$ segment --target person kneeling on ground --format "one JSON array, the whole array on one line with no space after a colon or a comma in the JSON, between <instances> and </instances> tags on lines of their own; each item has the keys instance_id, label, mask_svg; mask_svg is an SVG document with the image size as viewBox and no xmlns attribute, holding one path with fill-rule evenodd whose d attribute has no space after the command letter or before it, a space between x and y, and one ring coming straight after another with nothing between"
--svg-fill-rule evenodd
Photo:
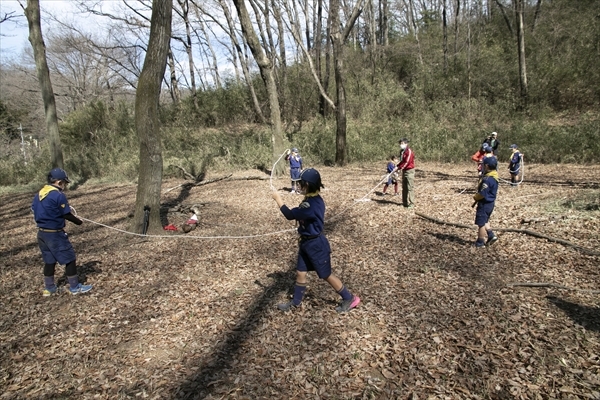
<instances>
[{"instance_id":1,"label":"person kneeling on ground","mask_svg":"<svg viewBox=\"0 0 600 400\"><path fill-rule=\"evenodd\" d=\"M283 311L288 311L300 306L306 290L307 276L308 271L315 271L320 278L327 281L342 298L342 302L336 308L337 313L347 312L359 305L360 298L352 294L340 280L331 273L330 245L323 232L324 226L325 204L319 192L323 186L319 172L311 167L300 173L300 190L304 193L304 198L298 207L290 209L284 204L279 193L275 189L272 193L272 197L276 202L284 216L289 220L298 220L298 232L300 236L296 270L296 280L293 298L290 302L279 304L278 308Z\"/></svg>"},{"instance_id":2,"label":"person kneeling on ground","mask_svg":"<svg viewBox=\"0 0 600 400\"><path fill-rule=\"evenodd\" d=\"M497 158L493 157L483 159L484 174L480 180L478 186L478 190L474 197L477 207L476 212L475 223L478 227L478 237L475 246L479 248L491 245L499 239L494 233L489 222L490 217L494 209L498 188Z\"/></svg>"}]
</instances>

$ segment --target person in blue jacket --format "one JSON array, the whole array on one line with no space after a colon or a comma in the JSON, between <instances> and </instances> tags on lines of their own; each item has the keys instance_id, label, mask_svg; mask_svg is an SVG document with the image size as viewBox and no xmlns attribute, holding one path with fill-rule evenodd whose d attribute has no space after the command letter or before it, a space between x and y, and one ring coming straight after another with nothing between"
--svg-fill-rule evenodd
<instances>
[{"instance_id":1,"label":"person in blue jacket","mask_svg":"<svg viewBox=\"0 0 600 400\"><path fill-rule=\"evenodd\" d=\"M389 186L393 184L394 186L394 195L397 196L398 194L398 173L394 170L396 170L396 166L399 162L398 157L394 155L390 155L387 167L388 180L384 185L383 189L382 194L385 195Z\"/></svg>"},{"instance_id":2,"label":"person in blue jacket","mask_svg":"<svg viewBox=\"0 0 600 400\"><path fill-rule=\"evenodd\" d=\"M300 174L302 170L302 159L299 153L297 148L292 148L290 153L289 149L285 159L287 162L288 160L290 165L291 185L291 193L299 193L298 182L300 179Z\"/></svg>"},{"instance_id":3,"label":"person in blue jacket","mask_svg":"<svg viewBox=\"0 0 600 400\"><path fill-rule=\"evenodd\" d=\"M522 154L518 149L517 143L510 146L512 153L508 169L511 176L511 186L515 187L518 186L518 180L521 168L522 160Z\"/></svg>"},{"instance_id":4,"label":"person in blue jacket","mask_svg":"<svg viewBox=\"0 0 600 400\"><path fill-rule=\"evenodd\" d=\"M325 204L320 194L320 188L324 187L319 173L316 169L310 168L303 171L300 176L300 188L305 195L299 206L291 209L284 204L279 193L275 189L272 193L272 197L276 202L282 214L289 220L298 220L299 246L296 269L296 280L293 298L290 302L279 304L278 308L283 311L288 311L300 306L306 290L307 278L308 271L315 271L320 278L328 282L341 297L342 301L336 308L337 313L347 312L358 306L361 300L358 296L353 295L341 281L331 273L330 245L323 231L324 227Z\"/></svg>"},{"instance_id":5,"label":"person in blue jacket","mask_svg":"<svg viewBox=\"0 0 600 400\"><path fill-rule=\"evenodd\" d=\"M476 212L475 223L478 227L478 236L474 246L479 248L491 245L499 239L492 230L489 220L494 209L498 188L499 179L497 169L497 157L489 157L483 159L484 174L479 181L477 192L474 196L475 204L477 205Z\"/></svg>"},{"instance_id":6,"label":"person in blue jacket","mask_svg":"<svg viewBox=\"0 0 600 400\"><path fill-rule=\"evenodd\" d=\"M65 271L69 284L69 292L74 295L87 292L92 289L92 285L84 285L79 282L76 267L76 255L65 231L66 219L78 225L82 225L82 220L77 218L75 209L69 205L64 191L70 181L65 170L56 167L50 171L47 177L48 184L43 187L35 196L32 203L32 209L38 229L37 236L37 241L44 263L44 285L43 296L51 296L59 291L54 279L55 267L57 262L65 266Z\"/></svg>"}]
</instances>

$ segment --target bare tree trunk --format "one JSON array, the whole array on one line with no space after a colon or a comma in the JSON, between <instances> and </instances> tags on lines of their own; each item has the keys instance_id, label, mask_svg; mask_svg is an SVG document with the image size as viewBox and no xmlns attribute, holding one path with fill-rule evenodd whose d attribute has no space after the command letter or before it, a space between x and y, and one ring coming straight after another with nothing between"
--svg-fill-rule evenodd
<instances>
[{"instance_id":1,"label":"bare tree trunk","mask_svg":"<svg viewBox=\"0 0 600 400\"><path fill-rule=\"evenodd\" d=\"M339 18L340 10L340 0L330 0L330 13L331 39L333 50L335 81L337 97L336 102L336 157L335 161L337 166L345 166L348 162L348 152L346 139L347 129L346 103L345 90L343 78L344 74L343 59L343 47L355 24L361 12L362 0L358 0L353 11L349 18L342 32Z\"/></svg>"},{"instance_id":2,"label":"bare tree trunk","mask_svg":"<svg viewBox=\"0 0 600 400\"><path fill-rule=\"evenodd\" d=\"M218 66L218 59L217 54L210 41L206 39L206 45L210 51L211 59L211 63L212 67L211 67L213 78L216 88L221 89L222 87L221 79ZM204 21L200 17L197 12L198 21L199 21L200 28L205 38L209 37L207 31ZM196 8L196 12L198 11Z\"/></svg>"},{"instance_id":3,"label":"bare tree trunk","mask_svg":"<svg viewBox=\"0 0 600 400\"><path fill-rule=\"evenodd\" d=\"M381 22L381 34L382 38L381 43L384 46L389 46L389 5L388 0L380 0L381 8L380 18Z\"/></svg>"},{"instance_id":4,"label":"bare tree trunk","mask_svg":"<svg viewBox=\"0 0 600 400\"><path fill-rule=\"evenodd\" d=\"M527 105L528 89L526 67L525 49L524 26L523 18L524 6L524 0L513 0L514 2L517 29L518 51L519 71L520 93L522 104L525 108Z\"/></svg>"},{"instance_id":5,"label":"bare tree trunk","mask_svg":"<svg viewBox=\"0 0 600 400\"><path fill-rule=\"evenodd\" d=\"M454 23L454 55L453 60L454 68L456 69L457 60L458 54L458 43L459 27L460 5L460 0L456 0L455 18Z\"/></svg>"},{"instance_id":6,"label":"bare tree trunk","mask_svg":"<svg viewBox=\"0 0 600 400\"><path fill-rule=\"evenodd\" d=\"M504 19L511 34L514 34L514 31L511 23L506 13L504 5L498 0L495 0L498 6L502 13Z\"/></svg>"},{"instance_id":7,"label":"bare tree trunk","mask_svg":"<svg viewBox=\"0 0 600 400\"><path fill-rule=\"evenodd\" d=\"M408 0L409 10L409 16L414 32L415 39L417 44L418 54L418 59L421 66L422 68L424 65L419 37L419 31L418 27L416 23L415 16L413 0Z\"/></svg>"},{"instance_id":8,"label":"bare tree trunk","mask_svg":"<svg viewBox=\"0 0 600 400\"><path fill-rule=\"evenodd\" d=\"M170 93L174 104L180 104L180 95L176 73L175 63L173 55L171 49L169 49L168 56L168 61L170 73Z\"/></svg>"},{"instance_id":9,"label":"bare tree trunk","mask_svg":"<svg viewBox=\"0 0 600 400\"><path fill-rule=\"evenodd\" d=\"M144 226L144 215L145 208L150 208L149 232L158 232L162 230L162 226L160 218L160 199L163 169L162 148L158 113L161 84L165 71L170 42L173 4L173 0L153 0L152 5L151 25L148 48L136 91L135 110L135 126L140 145L139 162L139 170L134 217L131 224L131 231L138 233L142 233Z\"/></svg>"},{"instance_id":10,"label":"bare tree trunk","mask_svg":"<svg viewBox=\"0 0 600 400\"><path fill-rule=\"evenodd\" d=\"M239 15L242 31L246 39L260 70L261 76L265 84L269 100L271 121L273 153L273 162L277 161L284 150L284 144L278 93L274 76L273 65L271 61L265 54L251 22L244 0L233 0L235 6ZM282 163L278 163L274 172L277 176L285 174L285 165Z\"/></svg>"},{"instance_id":11,"label":"bare tree trunk","mask_svg":"<svg viewBox=\"0 0 600 400\"><path fill-rule=\"evenodd\" d=\"M447 10L446 6L447 0L443 0L442 20L443 28L443 69L445 75L448 71L448 37L447 14Z\"/></svg>"},{"instance_id":12,"label":"bare tree trunk","mask_svg":"<svg viewBox=\"0 0 600 400\"><path fill-rule=\"evenodd\" d=\"M191 37L191 30L189 18L189 4L188 0L177 0L181 8L181 13L180 15L184 22L185 27L186 35L185 41L181 41L185 44L184 45L188 58L188 62L190 78L191 91L193 103L197 112L199 109L197 94L197 90L195 78L195 73L194 60Z\"/></svg>"},{"instance_id":13,"label":"bare tree trunk","mask_svg":"<svg viewBox=\"0 0 600 400\"><path fill-rule=\"evenodd\" d=\"M533 32L535 28L537 21L538 20L541 8L541 1L543 0L537 0L536 4L535 11L532 23L531 30Z\"/></svg>"},{"instance_id":14,"label":"bare tree trunk","mask_svg":"<svg viewBox=\"0 0 600 400\"><path fill-rule=\"evenodd\" d=\"M287 65L286 45L283 20L280 9L274 1L272 3L273 15L277 25L277 30L279 50L279 68L277 69L279 73L279 102L281 115L285 117L287 106L287 102L286 89L288 88Z\"/></svg>"},{"instance_id":15,"label":"bare tree trunk","mask_svg":"<svg viewBox=\"0 0 600 400\"><path fill-rule=\"evenodd\" d=\"M60 139L55 99L49 72L46 56L46 49L42 34L41 27L39 0L27 0L27 6L24 10L28 22L29 30L29 41L32 46L36 66L36 70L44 105L46 123L50 148L51 163L53 168L63 168L64 164L61 141Z\"/></svg>"},{"instance_id":16,"label":"bare tree trunk","mask_svg":"<svg viewBox=\"0 0 600 400\"><path fill-rule=\"evenodd\" d=\"M263 113L258 100L253 84L251 75L248 67L248 63L241 45L238 40L234 22L230 11L226 1L222 0L218 0L223 10L225 18L227 22L227 27L221 25L222 29L227 32L235 49L235 53L232 51L238 57L243 74L250 93L256 115L262 123L268 123L266 118Z\"/></svg>"}]
</instances>

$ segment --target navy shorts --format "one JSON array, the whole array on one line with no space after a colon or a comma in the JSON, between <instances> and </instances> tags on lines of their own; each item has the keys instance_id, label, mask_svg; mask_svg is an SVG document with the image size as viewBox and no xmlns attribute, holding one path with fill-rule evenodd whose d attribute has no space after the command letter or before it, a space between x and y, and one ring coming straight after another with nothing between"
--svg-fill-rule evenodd
<instances>
[{"instance_id":1,"label":"navy shorts","mask_svg":"<svg viewBox=\"0 0 600 400\"><path fill-rule=\"evenodd\" d=\"M39 247L41 251L43 260L45 264L53 264L57 262L62 265L65 265L76 260L75 252L68 238L67 233L63 231L55 232L48 232L38 231L37 238Z\"/></svg>"},{"instance_id":2,"label":"navy shorts","mask_svg":"<svg viewBox=\"0 0 600 400\"><path fill-rule=\"evenodd\" d=\"M494 203L478 203L476 211L475 224L480 227L484 226L489 220L493 211L494 207Z\"/></svg>"},{"instance_id":3,"label":"navy shorts","mask_svg":"<svg viewBox=\"0 0 600 400\"><path fill-rule=\"evenodd\" d=\"M324 235L321 235L313 239L301 240L299 248L296 271L306 272L309 271L315 271L320 279L327 279L331 274L331 260L330 255L331 251L329 243Z\"/></svg>"},{"instance_id":4,"label":"navy shorts","mask_svg":"<svg viewBox=\"0 0 600 400\"><path fill-rule=\"evenodd\" d=\"M301 170L300 168L290 168L290 173L292 182L293 181L298 181L300 180Z\"/></svg>"}]
</instances>

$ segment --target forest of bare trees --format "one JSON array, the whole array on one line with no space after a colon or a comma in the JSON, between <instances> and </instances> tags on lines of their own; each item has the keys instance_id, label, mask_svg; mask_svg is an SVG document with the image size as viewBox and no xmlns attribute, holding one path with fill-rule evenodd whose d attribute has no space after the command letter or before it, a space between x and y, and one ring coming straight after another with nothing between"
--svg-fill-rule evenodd
<instances>
[{"instance_id":1,"label":"forest of bare trees","mask_svg":"<svg viewBox=\"0 0 600 400\"><path fill-rule=\"evenodd\" d=\"M257 164L269 165L291 141L314 147L315 159L342 165L355 160L379 157L374 150L361 145L386 145L374 132L397 136L397 130L410 129L418 147L431 148L435 131L459 142L466 129L494 129L511 125L502 117L511 115L547 117L555 113L597 111L600 95L598 62L600 30L597 14L600 0L572 1L560 0L362 0L343 2L336 0L209 1L179 0L173 2L172 26L161 95L162 123L186 130L208 128L224 131L232 124L251 124L269 129L269 156ZM130 124L133 100L147 51L152 5L151 0L125 0L117 2L73 2L77 7L68 16L42 12L42 26L62 136L68 144L98 138L103 128L126 137ZM31 49L26 49L17 57L1 59L2 136L4 141L18 140L16 124L22 123L27 134L42 141L47 137ZM26 20L22 14L4 15L2 25ZM221 144L214 154L226 152L229 147ZM329 134L330 138L317 138L315 131ZM440 158L440 151L424 155Z\"/></svg>"}]
</instances>

